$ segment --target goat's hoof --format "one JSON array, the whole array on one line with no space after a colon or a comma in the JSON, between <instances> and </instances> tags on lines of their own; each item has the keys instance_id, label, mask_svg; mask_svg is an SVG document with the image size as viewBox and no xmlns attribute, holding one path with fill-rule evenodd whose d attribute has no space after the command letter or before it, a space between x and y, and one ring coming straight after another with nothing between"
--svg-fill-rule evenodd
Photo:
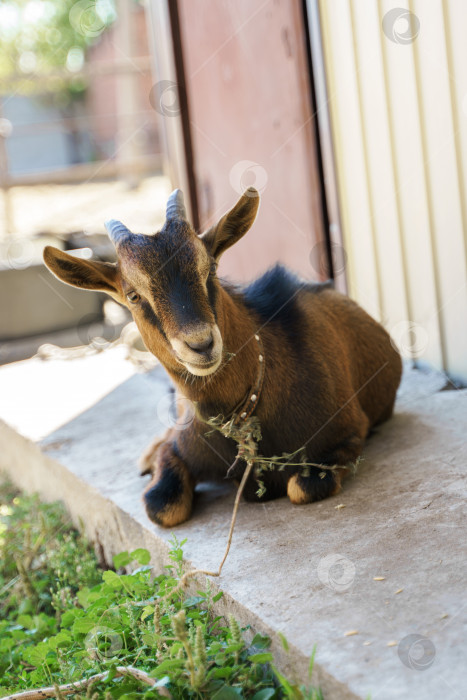
<instances>
[{"instance_id":1,"label":"goat's hoof","mask_svg":"<svg viewBox=\"0 0 467 700\"><path fill-rule=\"evenodd\" d=\"M164 438L160 439L157 439L149 445L140 457L138 464L140 477L148 474L153 475L156 467L157 457L160 451L167 443Z\"/></svg>"},{"instance_id":2,"label":"goat's hoof","mask_svg":"<svg viewBox=\"0 0 467 700\"><path fill-rule=\"evenodd\" d=\"M340 490L340 470L335 474L330 471L326 471L323 477L320 476L320 469L314 469L308 477L298 473L291 476L287 484L287 494L290 500L293 504L300 505L306 504L326 498L335 494Z\"/></svg>"},{"instance_id":3,"label":"goat's hoof","mask_svg":"<svg viewBox=\"0 0 467 700\"><path fill-rule=\"evenodd\" d=\"M311 497L302 483L303 479L299 474L294 474L289 480L287 484L287 494L290 501L294 504L298 505L305 504L311 502Z\"/></svg>"},{"instance_id":4,"label":"goat's hoof","mask_svg":"<svg viewBox=\"0 0 467 700\"><path fill-rule=\"evenodd\" d=\"M193 489L185 486L178 474L171 470L166 470L159 481L154 484L150 484L144 493L143 498L147 514L150 519L157 524L167 528L175 526L189 519L192 510L193 494Z\"/></svg>"},{"instance_id":5,"label":"goat's hoof","mask_svg":"<svg viewBox=\"0 0 467 700\"><path fill-rule=\"evenodd\" d=\"M139 474L141 476L149 475L153 475L155 470L156 465L157 449L151 447L150 449L146 450L146 452L142 454L138 462ZM159 445L156 446L159 448Z\"/></svg>"},{"instance_id":6,"label":"goat's hoof","mask_svg":"<svg viewBox=\"0 0 467 700\"><path fill-rule=\"evenodd\" d=\"M141 459L138 464L139 474L141 476L152 475L154 469L154 465L149 460L145 459Z\"/></svg>"}]
</instances>

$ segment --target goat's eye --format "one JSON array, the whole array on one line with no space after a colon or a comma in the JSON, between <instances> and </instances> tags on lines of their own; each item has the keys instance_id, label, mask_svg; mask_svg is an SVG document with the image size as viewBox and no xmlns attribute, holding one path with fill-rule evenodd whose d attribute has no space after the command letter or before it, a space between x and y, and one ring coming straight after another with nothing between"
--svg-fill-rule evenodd
<instances>
[{"instance_id":1,"label":"goat's eye","mask_svg":"<svg viewBox=\"0 0 467 700\"><path fill-rule=\"evenodd\" d=\"M210 268L209 274L212 275L213 275L216 273L217 269L218 266L216 262L212 262Z\"/></svg>"},{"instance_id":2,"label":"goat's eye","mask_svg":"<svg viewBox=\"0 0 467 700\"><path fill-rule=\"evenodd\" d=\"M140 299L140 295L133 291L131 291L127 293L127 299L131 302L129 303L136 304Z\"/></svg>"}]
</instances>

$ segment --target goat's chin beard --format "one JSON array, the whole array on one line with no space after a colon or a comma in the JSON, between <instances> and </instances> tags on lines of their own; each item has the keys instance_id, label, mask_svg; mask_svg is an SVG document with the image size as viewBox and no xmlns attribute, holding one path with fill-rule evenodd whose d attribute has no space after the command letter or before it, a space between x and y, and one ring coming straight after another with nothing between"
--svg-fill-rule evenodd
<instances>
[{"instance_id":1,"label":"goat's chin beard","mask_svg":"<svg viewBox=\"0 0 467 700\"><path fill-rule=\"evenodd\" d=\"M183 362L186 369L193 375L202 377L210 375L214 373L219 367L222 361L222 354L217 361L212 365L205 367L198 365L191 364L187 362Z\"/></svg>"}]
</instances>

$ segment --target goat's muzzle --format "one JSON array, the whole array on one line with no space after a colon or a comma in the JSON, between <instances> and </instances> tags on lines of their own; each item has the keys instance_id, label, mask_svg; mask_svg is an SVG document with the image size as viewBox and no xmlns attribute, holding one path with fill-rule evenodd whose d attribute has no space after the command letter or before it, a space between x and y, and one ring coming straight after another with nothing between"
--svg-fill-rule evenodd
<instances>
[{"instance_id":1,"label":"goat's muzzle","mask_svg":"<svg viewBox=\"0 0 467 700\"><path fill-rule=\"evenodd\" d=\"M221 363L223 346L222 338L217 324L201 323L196 325L191 325L179 331L176 336L172 337L170 341L178 361L185 366L188 371L193 374L199 376L203 376L211 374L217 370Z\"/></svg>"}]
</instances>

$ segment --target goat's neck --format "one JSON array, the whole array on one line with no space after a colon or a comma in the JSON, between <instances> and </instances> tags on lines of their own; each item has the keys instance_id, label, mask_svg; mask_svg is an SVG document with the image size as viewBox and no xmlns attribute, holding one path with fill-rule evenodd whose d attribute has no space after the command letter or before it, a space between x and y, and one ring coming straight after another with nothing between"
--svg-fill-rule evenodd
<instances>
[{"instance_id":1,"label":"goat's neck","mask_svg":"<svg viewBox=\"0 0 467 700\"><path fill-rule=\"evenodd\" d=\"M204 407L208 413L214 411L218 413L233 411L255 384L259 370L258 346L254 336L258 331L258 324L242 302L241 294L231 292L221 287L218 311L218 322L222 334L224 347L224 357L223 364L214 374L203 377L189 377L171 374L180 392L193 401L197 401L202 412Z\"/></svg>"}]
</instances>

